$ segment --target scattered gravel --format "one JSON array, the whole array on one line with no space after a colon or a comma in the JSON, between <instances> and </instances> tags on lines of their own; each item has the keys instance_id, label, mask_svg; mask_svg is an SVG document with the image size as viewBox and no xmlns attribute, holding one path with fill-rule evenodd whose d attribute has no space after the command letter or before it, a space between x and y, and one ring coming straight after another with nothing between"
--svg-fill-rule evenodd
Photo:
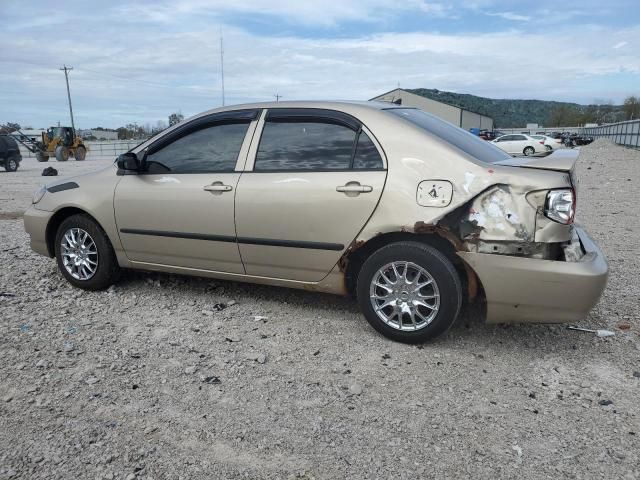
<instances>
[{"instance_id":1,"label":"scattered gravel","mask_svg":"<svg viewBox=\"0 0 640 480\"><path fill-rule=\"evenodd\" d=\"M368 326L352 300L294 290L160 274L128 272L114 288L95 293L72 289L57 271L54 261L32 253L19 218L39 182L43 165L27 158L17 173L0 173L0 479L18 478L165 479L254 478L287 479L382 478L638 478L640 474L640 224L638 220L640 153L599 141L581 150L578 217L604 249L611 267L610 284L602 300L580 326L613 330L616 336L605 338L548 325L484 326L475 307L466 312L448 334L436 342L418 347L389 342ZM53 163L65 175L92 170L108 161Z\"/></svg>"}]
</instances>

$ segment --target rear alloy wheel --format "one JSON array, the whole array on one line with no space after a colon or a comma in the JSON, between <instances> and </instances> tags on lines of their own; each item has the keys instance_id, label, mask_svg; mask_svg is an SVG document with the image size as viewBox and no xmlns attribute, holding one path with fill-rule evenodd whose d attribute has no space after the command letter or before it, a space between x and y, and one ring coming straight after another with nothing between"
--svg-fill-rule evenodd
<instances>
[{"instance_id":1,"label":"rear alloy wheel","mask_svg":"<svg viewBox=\"0 0 640 480\"><path fill-rule=\"evenodd\" d=\"M92 219L86 215L78 214L65 219L58 228L55 241L55 254L59 269L66 279L74 286L89 290L100 290L108 287L116 281L119 275L120 271L111 243L102 228Z\"/></svg>"},{"instance_id":2,"label":"rear alloy wheel","mask_svg":"<svg viewBox=\"0 0 640 480\"><path fill-rule=\"evenodd\" d=\"M75 151L74 156L77 161L81 161L85 160L86 156L86 148L83 146L78 146Z\"/></svg>"},{"instance_id":3,"label":"rear alloy wheel","mask_svg":"<svg viewBox=\"0 0 640 480\"><path fill-rule=\"evenodd\" d=\"M462 290L459 276L455 268L445 255L431 246L416 242L398 242L383 247L371 255L363 265L358 276L357 294L360 307L366 319L377 331L391 339L406 343L421 343L430 340L447 331L457 318L462 302Z\"/></svg>"},{"instance_id":4,"label":"rear alloy wheel","mask_svg":"<svg viewBox=\"0 0 640 480\"><path fill-rule=\"evenodd\" d=\"M535 150L533 147L529 146L524 148L523 153L526 156L530 156L535 154Z\"/></svg>"},{"instance_id":5,"label":"rear alloy wheel","mask_svg":"<svg viewBox=\"0 0 640 480\"><path fill-rule=\"evenodd\" d=\"M66 146L58 145L55 150L55 156L58 161L63 162L68 160L70 153L69 155L69 150Z\"/></svg>"},{"instance_id":6,"label":"rear alloy wheel","mask_svg":"<svg viewBox=\"0 0 640 480\"><path fill-rule=\"evenodd\" d=\"M549 145L545 145L546 150L549 152L553 150L553 148Z\"/></svg>"},{"instance_id":7,"label":"rear alloy wheel","mask_svg":"<svg viewBox=\"0 0 640 480\"><path fill-rule=\"evenodd\" d=\"M5 162L5 170L8 172L14 172L18 169L19 165L19 162L16 156L8 158Z\"/></svg>"}]
</instances>

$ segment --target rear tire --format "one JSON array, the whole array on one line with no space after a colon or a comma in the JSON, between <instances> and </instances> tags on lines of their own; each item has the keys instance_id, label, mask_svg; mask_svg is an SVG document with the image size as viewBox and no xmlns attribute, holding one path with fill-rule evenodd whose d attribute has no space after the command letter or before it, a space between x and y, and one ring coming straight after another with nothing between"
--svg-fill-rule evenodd
<instances>
[{"instance_id":1,"label":"rear tire","mask_svg":"<svg viewBox=\"0 0 640 480\"><path fill-rule=\"evenodd\" d=\"M5 170L8 172L16 172L19 166L19 162L18 157L14 156L10 157L5 160Z\"/></svg>"},{"instance_id":2,"label":"rear tire","mask_svg":"<svg viewBox=\"0 0 640 480\"><path fill-rule=\"evenodd\" d=\"M55 156L58 161L63 162L68 160L69 158L69 150L66 146L58 145L55 150Z\"/></svg>"},{"instance_id":3,"label":"rear tire","mask_svg":"<svg viewBox=\"0 0 640 480\"><path fill-rule=\"evenodd\" d=\"M37 152L36 153L36 160L39 162L48 162L49 158L50 157L46 155L39 151Z\"/></svg>"},{"instance_id":4,"label":"rear tire","mask_svg":"<svg viewBox=\"0 0 640 480\"><path fill-rule=\"evenodd\" d=\"M433 247L419 242L397 242L383 247L372 254L364 263L358 275L357 286L357 299L364 316L373 328L383 335L393 340L405 343L422 343L433 339L447 331L454 323L459 313L462 302L462 290L460 278L452 262L443 254Z\"/></svg>"},{"instance_id":5,"label":"rear tire","mask_svg":"<svg viewBox=\"0 0 640 480\"><path fill-rule=\"evenodd\" d=\"M113 248L105 232L92 218L83 214L78 214L69 217L61 223L56 233L55 242L55 255L59 269L68 282L76 287L88 290L101 290L109 287L119 278L120 270Z\"/></svg>"},{"instance_id":6,"label":"rear tire","mask_svg":"<svg viewBox=\"0 0 640 480\"><path fill-rule=\"evenodd\" d=\"M535 154L535 150L533 147L529 146L524 148L523 153L526 156L534 155Z\"/></svg>"},{"instance_id":7,"label":"rear tire","mask_svg":"<svg viewBox=\"0 0 640 480\"><path fill-rule=\"evenodd\" d=\"M85 160L86 156L86 149L84 146L80 146L76 148L74 155L76 161L81 161Z\"/></svg>"},{"instance_id":8,"label":"rear tire","mask_svg":"<svg viewBox=\"0 0 640 480\"><path fill-rule=\"evenodd\" d=\"M545 145L546 150L549 152L553 150L553 148L549 145Z\"/></svg>"}]
</instances>

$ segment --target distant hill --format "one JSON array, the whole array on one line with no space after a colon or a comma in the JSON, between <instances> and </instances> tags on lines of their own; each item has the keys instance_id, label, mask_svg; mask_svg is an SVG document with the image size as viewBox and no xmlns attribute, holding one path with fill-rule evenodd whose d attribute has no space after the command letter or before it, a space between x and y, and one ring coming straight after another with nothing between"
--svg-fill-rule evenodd
<instances>
[{"instance_id":1,"label":"distant hill","mask_svg":"<svg viewBox=\"0 0 640 480\"><path fill-rule=\"evenodd\" d=\"M608 105L582 105L574 103L552 101L536 100L494 99L467 94L463 94L431 89L405 89L418 95L492 117L497 128L514 128L523 127L528 123L536 123L540 125L551 127L562 126L578 126L587 123L600 123L620 121L624 119L623 106Z\"/></svg>"}]
</instances>

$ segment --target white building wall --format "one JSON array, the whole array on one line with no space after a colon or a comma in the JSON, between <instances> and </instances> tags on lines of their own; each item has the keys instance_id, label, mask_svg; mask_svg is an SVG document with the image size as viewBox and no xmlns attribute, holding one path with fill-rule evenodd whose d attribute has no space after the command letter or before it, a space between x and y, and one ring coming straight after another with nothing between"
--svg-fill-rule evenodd
<instances>
[{"instance_id":1,"label":"white building wall","mask_svg":"<svg viewBox=\"0 0 640 480\"><path fill-rule=\"evenodd\" d=\"M420 96L402 89L395 89L370 100L378 101L393 102L401 101L401 105L418 108L434 115L466 130L473 128L493 130L493 119L467 110Z\"/></svg>"},{"instance_id":2,"label":"white building wall","mask_svg":"<svg viewBox=\"0 0 640 480\"><path fill-rule=\"evenodd\" d=\"M461 109L453 106L423 97L401 89L394 90L371 100L390 102L401 100L401 105L418 108L437 116L455 125L460 126L461 114Z\"/></svg>"}]
</instances>

